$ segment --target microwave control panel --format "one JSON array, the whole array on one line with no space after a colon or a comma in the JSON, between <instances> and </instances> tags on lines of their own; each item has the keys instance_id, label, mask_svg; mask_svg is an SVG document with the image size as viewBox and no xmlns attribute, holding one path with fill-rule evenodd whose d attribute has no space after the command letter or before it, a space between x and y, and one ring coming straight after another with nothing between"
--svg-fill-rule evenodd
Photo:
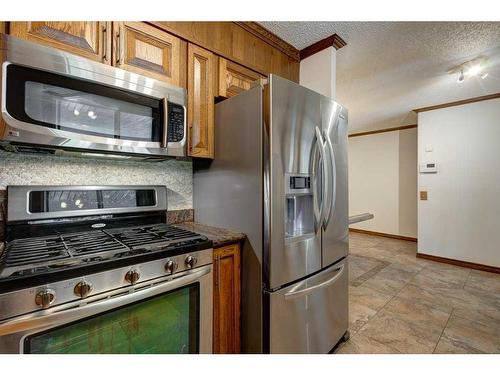
<instances>
[{"instance_id":1,"label":"microwave control panel","mask_svg":"<svg viewBox=\"0 0 500 375\"><path fill-rule=\"evenodd\" d=\"M168 127L167 142L179 142L184 139L185 117L185 110L183 106L174 103L168 102Z\"/></svg>"}]
</instances>

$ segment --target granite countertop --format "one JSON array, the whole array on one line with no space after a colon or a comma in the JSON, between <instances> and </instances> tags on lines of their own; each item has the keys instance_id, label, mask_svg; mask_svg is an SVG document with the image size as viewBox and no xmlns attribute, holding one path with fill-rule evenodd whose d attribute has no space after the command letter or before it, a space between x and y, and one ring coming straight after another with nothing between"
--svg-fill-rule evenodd
<instances>
[{"instance_id":1,"label":"granite countertop","mask_svg":"<svg viewBox=\"0 0 500 375\"><path fill-rule=\"evenodd\" d=\"M188 230L205 236L210 240L213 241L213 247L215 248L219 247L244 240L247 236L245 234L222 228L214 227L195 222L185 222L181 223L173 224L173 226Z\"/></svg>"}]
</instances>

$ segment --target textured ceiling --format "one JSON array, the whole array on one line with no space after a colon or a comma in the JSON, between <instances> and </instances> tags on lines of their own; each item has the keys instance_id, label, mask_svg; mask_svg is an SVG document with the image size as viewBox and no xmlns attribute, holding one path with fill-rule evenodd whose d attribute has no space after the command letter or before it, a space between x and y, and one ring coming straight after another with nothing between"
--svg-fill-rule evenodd
<instances>
[{"instance_id":1,"label":"textured ceiling","mask_svg":"<svg viewBox=\"0 0 500 375\"><path fill-rule=\"evenodd\" d=\"M337 51L337 100L346 106L349 110L350 131L370 130L416 123L416 115L411 109L500 92L500 22L259 22L265 27L299 49L303 48L319 40L336 33L346 41L348 45ZM461 85L456 82L457 76L445 73L451 68L480 55L488 57L488 77L483 80L476 77L467 78Z\"/></svg>"}]
</instances>

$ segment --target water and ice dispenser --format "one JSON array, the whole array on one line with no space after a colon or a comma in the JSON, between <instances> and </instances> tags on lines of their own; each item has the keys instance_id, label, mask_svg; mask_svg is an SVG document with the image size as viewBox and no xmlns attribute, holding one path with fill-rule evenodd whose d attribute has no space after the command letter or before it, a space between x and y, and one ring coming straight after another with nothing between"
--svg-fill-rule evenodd
<instances>
[{"instance_id":1,"label":"water and ice dispenser","mask_svg":"<svg viewBox=\"0 0 500 375\"><path fill-rule=\"evenodd\" d=\"M296 237L312 233L314 232L314 217L313 192L311 187L312 179L310 175L304 174L285 175L285 235L287 238Z\"/></svg>"}]
</instances>

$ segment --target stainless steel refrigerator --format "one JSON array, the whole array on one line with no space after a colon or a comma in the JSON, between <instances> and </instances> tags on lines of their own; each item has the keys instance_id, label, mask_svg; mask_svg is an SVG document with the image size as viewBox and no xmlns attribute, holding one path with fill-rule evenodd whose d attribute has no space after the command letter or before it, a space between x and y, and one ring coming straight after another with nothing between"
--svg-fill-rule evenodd
<instances>
[{"instance_id":1,"label":"stainless steel refrigerator","mask_svg":"<svg viewBox=\"0 0 500 375\"><path fill-rule=\"evenodd\" d=\"M196 161L194 167L194 198L195 220L205 224L223 227L246 233L247 239L242 250L242 351L250 353L328 353L348 332L348 216L347 151L347 110L329 98L280 77L271 75L266 82L216 105L215 159L211 162Z\"/></svg>"}]
</instances>

